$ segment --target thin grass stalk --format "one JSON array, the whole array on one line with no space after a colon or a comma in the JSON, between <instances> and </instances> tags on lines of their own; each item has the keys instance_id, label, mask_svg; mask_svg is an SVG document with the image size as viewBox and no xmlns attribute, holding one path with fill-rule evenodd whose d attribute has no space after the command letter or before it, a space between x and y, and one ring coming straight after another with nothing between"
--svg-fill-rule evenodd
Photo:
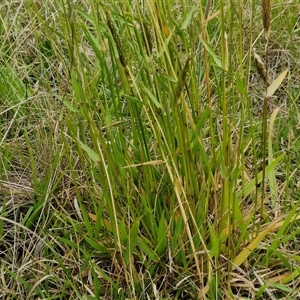
<instances>
[{"instance_id":1,"label":"thin grass stalk","mask_svg":"<svg viewBox=\"0 0 300 300\"><path fill-rule=\"evenodd\" d=\"M221 34L222 56L222 67L221 76L221 96L222 118L223 131L222 136L222 153L223 159L221 169L222 167L222 195L220 215L220 223L219 234L221 234L224 230L229 229L230 209L230 188L229 184L230 170L230 156L231 148L229 139L228 108L226 86L226 65L227 55L226 51L225 26L226 21L225 18L225 11L224 4L220 2L221 16Z\"/></svg>"},{"instance_id":2,"label":"thin grass stalk","mask_svg":"<svg viewBox=\"0 0 300 300\"><path fill-rule=\"evenodd\" d=\"M212 105L211 91L210 80L210 69L209 60L206 48L204 46L203 49L203 57L205 69L205 80L206 92L208 107L210 111L210 119L209 117L210 123L210 132L211 148L213 149L215 146L215 135L213 122ZM203 20L204 20L201 33L203 41L207 43L207 22L205 22L208 18L211 7L211 0L207 1L207 2ZM215 151L212 151L212 165L215 165Z\"/></svg>"},{"instance_id":3,"label":"thin grass stalk","mask_svg":"<svg viewBox=\"0 0 300 300\"><path fill-rule=\"evenodd\" d=\"M265 92L263 108L263 129L262 136L263 150L262 148L263 154L263 166L262 191L260 209L260 216L261 220L263 219L264 203L266 184L266 174L265 170L267 162L266 161L267 140L268 138L268 123L267 119L268 115L268 98L267 94L268 84L268 64L269 66L268 57L268 41L270 32L271 12L271 0L262 0L262 15L264 32L265 44L265 66L266 70L265 83Z\"/></svg>"}]
</instances>

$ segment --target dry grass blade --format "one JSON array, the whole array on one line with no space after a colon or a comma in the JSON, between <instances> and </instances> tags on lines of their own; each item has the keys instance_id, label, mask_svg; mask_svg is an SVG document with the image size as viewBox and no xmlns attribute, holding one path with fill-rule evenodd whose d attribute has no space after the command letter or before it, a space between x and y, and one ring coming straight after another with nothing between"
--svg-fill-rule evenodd
<instances>
[{"instance_id":1,"label":"dry grass blade","mask_svg":"<svg viewBox=\"0 0 300 300\"><path fill-rule=\"evenodd\" d=\"M280 86L282 82L285 78L288 72L287 68L286 70L285 70L279 75L275 81L271 83L267 90L267 92L266 96L269 97L273 96L273 95Z\"/></svg>"},{"instance_id":2,"label":"dry grass blade","mask_svg":"<svg viewBox=\"0 0 300 300\"><path fill-rule=\"evenodd\" d=\"M154 160L152 161L145 162L137 164L136 164L125 166L124 165L123 169L136 167L143 166L151 166L155 165L164 164L165 162L166 161L158 160Z\"/></svg>"}]
</instances>

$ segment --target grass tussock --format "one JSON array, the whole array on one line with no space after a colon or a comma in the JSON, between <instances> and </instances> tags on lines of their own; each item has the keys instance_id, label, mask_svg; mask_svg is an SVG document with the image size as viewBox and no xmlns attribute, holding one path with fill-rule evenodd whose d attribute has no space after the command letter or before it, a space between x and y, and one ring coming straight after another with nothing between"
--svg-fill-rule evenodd
<instances>
[{"instance_id":1,"label":"grass tussock","mask_svg":"<svg viewBox=\"0 0 300 300\"><path fill-rule=\"evenodd\" d=\"M299 12L296 4L264 1L258 7L255 2L192 1L84 1L33 1L1 2L0 29L0 254L0 299L296 299L300 297L299 214L299 81L300 67Z\"/></svg>"}]
</instances>

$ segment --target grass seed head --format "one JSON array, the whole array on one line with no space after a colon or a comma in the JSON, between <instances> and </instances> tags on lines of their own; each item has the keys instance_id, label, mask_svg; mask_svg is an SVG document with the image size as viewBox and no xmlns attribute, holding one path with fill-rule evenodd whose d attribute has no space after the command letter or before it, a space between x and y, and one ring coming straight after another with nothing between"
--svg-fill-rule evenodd
<instances>
[{"instance_id":1,"label":"grass seed head","mask_svg":"<svg viewBox=\"0 0 300 300\"><path fill-rule=\"evenodd\" d=\"M267 40L269 36L270 32L271 13L271 0L262 0L262 13L263 23L265 38Z\"/></svg>"}]
</instances>

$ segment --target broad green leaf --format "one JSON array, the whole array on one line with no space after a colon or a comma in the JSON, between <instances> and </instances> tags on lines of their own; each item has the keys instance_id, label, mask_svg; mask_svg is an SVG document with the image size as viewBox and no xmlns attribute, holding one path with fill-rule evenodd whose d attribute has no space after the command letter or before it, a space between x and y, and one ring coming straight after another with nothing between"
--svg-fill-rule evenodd
<instances>
[{"instance_id":1,"label":"broad green leaf","mask_svg":"<svg viewBox=\"0 0 300 300\"><path fill-rule=\"evenodd\" d=\"M237 193L237 199L240 199L247 196L252 192L255 190L256 181L255 178L245 185L244 189ZM284 154L282 154L275 159L267 166L265 171L266 175L267 176L271 173L283 158L284 156ZM257 183L260 183L262 180L262 171L258 174L257 179Z\"/></svg>"},{"instance_id":2,"label":"broad green leaf","mask_svg":"<svg viewBox=\"0 0 300 300\"><path fill-rule=\"evenodd\" d=\"M75 95L77 101L80 102L83 98L82 88L76 77L76 75L74 71L72 72L71 73L71 80Z\"/></svg>"},{"instance_id":3,"label":"broad green leaf","mask_svg":"<svg viewBox=\"0 0 300 300\"><path fill-rule=\"evenodd\" d=\"M144 87L144 89L148 95L149 97L158 108L161 108L161 104L159 103L157 99L150 90L146 87Z\"/></svg>"},{"instance_id":4,"label":"broad green leaf","mask_svg":"<svg viewBox=\"0 0 300 300\"><path fill-rule=\"evenodd\" d=\"M57 240L61 242L63 244L69 245L70 247L76 249L78 248L78 244L75 242L65 238L61 237L57 237Z\"/></svg>"},{"instance_id":5,"label":"broad green leaf","mask_svg":"<svg viewBox=\"0 0 300 300\"><path fill-rule=\"evenodd\" d=\"M297 215L297 211L299 207L299 205L294 205L292 209L290 210L288 214L285 218L283 223L279 230L270 247L270 249L276 250L284 237L287 230L289 224L293 223L293 221Z\"/></svg>"},{"instance_id":6,"label":"broad green leaf","mask_svg":"<svg viewBox=\"0 0 300 300\"><path fill-rule=\"evenodd\" d=\"M4 217L6 210L6 199L4 198L3 200L2 207L0 207L0 216L3 215ZM4 235L3 232L4 232L3 230L4 220L0 219L0 238L1 240Z\"/></svg>"},{"instance_id":7,"label":"broad green leaf","mask_svg":"<svg viewBox=\"0 0 300 300\"><path fill-rule=\"evenodd\" d=\"M127 234L127 232L124 220L123 218L120 222L119 227L120 236L121 244L124 245L126 244L128 239Z\"/></svg>"},{"instance_id":8,"label":"broad green leaf","mask_svg":"<svg viewBox=\"0 0 300 300\"><path fill-rule=\"evenodd\" d=\"M100 161L100 158L98 154L92 149L90 147L79 140L78 140L80 147L88 154L90 158L94 160L96 162Z\"/></svg>"},{"instance_id":9,"label":"broad green leaf","mask_svg":"<svg viewBox=\"0 0 300 300\"><path fill-rule=\"evenodd\" d=\"M219 255L220 251L220 240L217 236L214 226L208 223L209 234L210 238L211 247L210 248L210 254L211 258L213 258Z\"/></svg>"},{"instance_id":10,"label":"broad green leaf","mask_svg":"<svg viewBox=\"0 0 300 300\"><path fill-rule=\"evenodd\" d=\"M247 94L247 90L244 84L244 83L241 78L239 74L237 74L237 78L236 83L237 91L242 94L246 95Z\"/></svg>"},{"instance_id":11,"label":"broad green leaf","mask_svg":"<svg viewBox=\"0 0 300 300\"><path fill-rule=\"evenodd\" d=\"M276 289L284 291L290 293L294 292L294 289L288 287L282 284L275 283L270 281L266 281L267 286L270 287L276 288Z\"/></svg>"},{"instance_id":12,"label":"broad green leaf","mask_svg":"<svg viewBox=\"0 0 300 300\"><path fill-rule=\"evenodd\" d=\"M71 106L73 105L68 101L64 100L63 103L65 106L73 112L77 112L77 110L73 107L75 106Z\"/></svg>"},{"instance_id":13,"label":"broad green leaf","mask_svg":"<svg viewBox=\"0 0 300 300\"><path fill-rule=\"evenodd\" d=\"M178 251L178 241L184 229L182 216L179 214L176 218L176 210L174 213L173 231L171 234L171 251L176 252Z\"/></svg>"},{"instance_id":14,"label":"broad green leaf","mask_svg":"<svg viewBox=\"0 0 300 300\"><path fill-rule=\"evenodd\" d=\"M81 27L83 30L87 39L92 47L97 57L101 60L103 56L103 52L98 40L96 38L85 26L81 26Z\"/></svg>"},{"instance_id":15,"label":"broad green leaf","mask_svg":"<svg viewBox=\"0 0 300 300\"><path fill-rule=\"evenodd\" d=\"M158 262L159 260L159 256L147 245L148 244L143 241L144 239L145 241L145 237L137 237L137 241L138 245L149 258L150 261Z\"/></svg>"},{"instance_id":16,"label":"broad green leaf","mask_svg":"<svg viewBox=\"0 0 300 300\"><path fill-rule=\"evenodd\" d=\"M199 132L203 127L204 123L208 120L211 110L210 108L207 108L203 110L200 115L195 128L193 134L191 136L191 141L192 141L199 136Z\"/></svg>"},{"instance_id":17,"label":"broad green leaf","mask_svg":"<svg viewBox=\"0 0 300 300\"><path fill-rule=\"evenodd\" d=\"M300 275L300 267L297 267L294 271L285 276L285 277L281 279L281 283L283 284L287 284L295 281L295 279L297 279Z\"/></svg>"},{"instance_id":18,"label":"broad green leaf","mask_svg":"<svg viewBox=\"0 0 300 300\"><path fill-rule=\"evenodd\" d=\"M174 30L174 28L171 33L170 31L170 33L164 42L158 54L157 55L158 58L160 58L166 50L170 41L172 36L173 36Z\"/></svg>"},{"instance_id":19,"label":"broad green leaf","mask_svg":"<svg viewBox=\"0 0 300 300\"><path fill-rule=\"evenodd\" d=\"M124 97L130 101L137 104L141 106L146 104L135 97L125 94L123 94Z\"/></svg>"},{"instance_id":20,"label":"broad green leaf","mask_svg":"<svg viewBox=\"0 0 300 300\"><path fill-rule=\"evenodd\" d=\"M192 18L195 8L192 8L186 17L182 24L181 29L185 30L188 26Z\"/></svg>"},{"instance_id":21,"label":"broad green leaf","mask_svg":"<svg viewBox=\"0 0 300 300\"><path fill-rule=\"evenodd\" d=\"M125 253L124 257L126 265L129 265L131 257L135 249L136 249L138 232L139 226L140 221L135 221L132 225L131 230L130 228L129 236L127 241Z\"/></svg>"},{"instance_id":22,"label":"broad green leaf","mask_svg":"<svg viewBox=\"0 0 300 300\"><path fill-rule=\"evenodd\" d=\"M5 271L5 272L9 274L11 278L13 278L15 282L17 282L25 287L26 287L27 290L31 290L32 289L32 285L31 284L16 273L13 272L8 268L6 266Z\"/></svg>"},{"instance_id":23,"label":"broad green leaf","mask_svg":"<svg viewBox=\"0 0 300 300\"><path fill-rule=\"evenodd\" d=\"M98 242L92 239L87 236L84 237L84 238L87 243L91 246L97 251L101 252L102 253L108 253L108 249L104 246L102 245Z\"/></svg>"},{"instance_id":24,"label":"broad green leaf","mask_svg":"<svg viewBox=\"0 0 300 300\"><path fill-rule=\"evenodd\" d=\"M76 5L76 11L81 14L84 18L92 24L94 25L98 25L95 21L91 14L79 7L79 5ZM84 25L83 27L85 27Z\"/></svg>"},{"instance_id":25,"label":"broad green leaf","mask_svg":"<svg viewBox=\"0 0 300 300\"><path fill-rule=\"evenodd\" d=\"M208 53L210 54L213 59L214 63L215 61L216 66L222 69L223 67L222 68L222 64L221 62L217 56L204 40L202 39L201 41L203 44Z\"/></svg>"},{"instance_id":26,"label":"broad green leaf","mask_svg":"<svg viewBox=\"0 0 300 300\"><path fill-rule=\"evenodd\" d=\"M156 251L155 252L160 256L162 256L165 252L167 245L167 227L165 221L164 215L162 214L159 224L158 231L158 238L157 242Z\"/></svg>"}]
</instances>

